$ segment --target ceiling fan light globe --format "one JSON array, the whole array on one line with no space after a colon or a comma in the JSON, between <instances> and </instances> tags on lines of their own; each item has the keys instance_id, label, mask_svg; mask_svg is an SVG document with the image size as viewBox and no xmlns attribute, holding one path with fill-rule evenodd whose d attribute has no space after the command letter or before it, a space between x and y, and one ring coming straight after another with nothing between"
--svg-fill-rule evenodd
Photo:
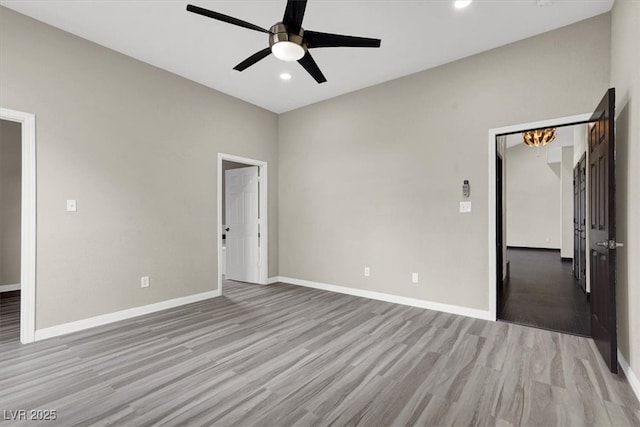
<instances>
[{"instance_id":1,"label":"ceiling fan light globe","mask_svg":"<svg viewBox=\"0 0 640 427\"><path fill-rule=\"evenodd\" d=\"M300 59L305 55L305 51L303 47L298 44L288 41L281 41L276 43L271 46L271 50L275 57L281 60L289 62L296 61Z\"/></svg>"},{"instance_id":2,"label":"ceiling fan light globe","mask_svg":"<svg viewBox=\"0 0 640 427\"><path fill-rule=\"evenodd\" d=\"M465 8L471 4L472 0L456 0L454 3L454 7L458 9L460 9Z\"/></svg>"}]
</instances>

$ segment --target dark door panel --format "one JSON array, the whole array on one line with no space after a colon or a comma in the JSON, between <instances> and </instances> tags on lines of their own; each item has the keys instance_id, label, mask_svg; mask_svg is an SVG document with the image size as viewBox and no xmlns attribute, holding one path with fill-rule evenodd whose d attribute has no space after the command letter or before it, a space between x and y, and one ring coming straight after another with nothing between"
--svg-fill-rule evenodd
<instances>
[{"instance_id":1,"label":"dark door panel","mask_svg":"<svg viewBox=\"0 0 640 427\"><path fill-rule=\"evenodd\" d=\"M614 130L615 108L615 89L609 89L591 117L589 133L589 170L590 174L589 199L591 217L589 230L590 244L591 313L591 321L593 338L599 351L609 366L611 372L617 372L617 333L616 329L615 268L616 259L615 242L616 235L615 224L615 147Z\"/></svg>"},{"instance_id":2,"label":"dark door panel","mask_svg":"<svg viewBox=\"0 0 640 427\"><path fill-rule=\"evenodd\" d=\"M586 241L587 228L586 221L586 152L580 160L579 164L580 174L579 179L580 183L579 188L579 216L578 220L579 224L579 255L580 274L579 283L582 288L586 293L586 256L587 252Z\"/></svg>"},{"instance_id":3,"label":"dark door panel","mask_svg":"<svg viewBox=\"0 0 640 427\"><path fill-rule=\"evenodd\" d=\"M500 313L503 301L504 283L504 257L503 212L503 160L500 155L496 155L496 261L497 281L498 313Z\"/></svg>"},{"instance_id":4,"label":"dark door panel","mask_svg":"<svg viewBox=\"0 0 640 427\"><path fill-rule=\"evenodd\" d=\"M573 270L574 276L585 293L586 291L586 153L584 153L574 169L574 241L574 255Z\"/></svg>"}]
</instances>

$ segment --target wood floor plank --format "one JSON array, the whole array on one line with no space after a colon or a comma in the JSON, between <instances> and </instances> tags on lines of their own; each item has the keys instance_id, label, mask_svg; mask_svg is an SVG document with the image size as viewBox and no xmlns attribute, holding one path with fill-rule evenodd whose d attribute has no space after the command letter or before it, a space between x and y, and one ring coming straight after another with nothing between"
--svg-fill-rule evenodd
<instances>
[{"instance_id":1,"label":"wood floor plank","mask_svg":"<svg viewBox=\"0 0 640 427\"><path fill-rule=\"evenodd\" d=\"M59 417L51 426L176 426L180 425L259 426L469 426L640 426L640 405L623 374L611 375L589 339L502 322L492 322L283 284L264 286L225 281L225 296L27 345L19 344L19 293L0 301L0 410L56 409ZM0 425L27 425L31 423L0 419Z\"/></svg>"}]
</instances>

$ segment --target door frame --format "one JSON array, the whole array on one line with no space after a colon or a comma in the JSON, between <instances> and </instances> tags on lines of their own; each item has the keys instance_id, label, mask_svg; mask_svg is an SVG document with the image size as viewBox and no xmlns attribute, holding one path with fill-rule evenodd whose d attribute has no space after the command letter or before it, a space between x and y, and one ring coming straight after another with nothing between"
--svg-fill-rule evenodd
<instances>
[{"instance_id":1,"label":"door frame","mask_svg":"<svg viewBox=\"0 0 640 427\"><path fill-rule=\"evenodd\" d=\"M221 267L222 249L222 232L223 228L222 219L222 164L223 160L246 164L249 166L257 166L259 170L258 191L259 196L260 224L259 270L258 273L259 284L265 285L268 284L268 183L268 166L267 162L235 155L222 153L218 153L217 168L217 257L218 294L222 295L223 291Z\"/></svg>"},{"instance_id":2,"label":"door frame","mask_svg":"<svg viewBox=\"0 0 640 427\"><path fill-rule=\"evenodd\" d=\"M506 154L506 144L505 150L502 156L496 149L495 160L495 168L496 178L493 185L496 189L496 204L495 208L496 220L496 236L494 245L496 248L496 260L495 264L496 272L496 301L499 302L500 298L504 293L505 277L505 259L504 246L506 248L504 228L504 191L502 191L504 187L504 165ZM498 206L498 193L501 194L500 206ZM500 191L498 191L498 176L500 176ZM498 251L498 236L500 236L500 248ZM497 306L497 311L501 308Z\"/></svg>"},{"instance_id":3,"label":"door frame","mask_svg":"<svg viewBox=\"0 0 640 427\"><path fill-rule=\"evenodd\" d=\"M586 113L577 115L564 117L497 128L489 129L488 136L488 211L488 266L489 308L489 320L493 321L497 320L497 280L496 217L496 159L497 151L496 140L497 135L518 133L527 130L550 127L573 125L587 123L591 120L592 113Z\"/></svg>"},{"instance_id":4,"label":"door frame","mask_svg":"<svg viewBox=\"0 0 640 427\"><path fill-rule=\"evenodd\" d=\"M35 115L28 113L0 107L0 119L20 123L21 127L21 153L22 157L21 184L21 267L20 278L21 296L20 319L20 340L24 345L35 341L35 304L36 282L36 146Z\"/></svg>"}]
</instances>

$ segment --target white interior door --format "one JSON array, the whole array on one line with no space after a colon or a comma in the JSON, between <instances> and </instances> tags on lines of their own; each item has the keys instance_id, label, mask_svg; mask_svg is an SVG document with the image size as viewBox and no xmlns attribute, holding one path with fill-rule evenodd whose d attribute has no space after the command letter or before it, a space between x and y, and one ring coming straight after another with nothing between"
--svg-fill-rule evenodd
<instances>
[{"instance_id":1,"label":"white interior door","mask_svg":"<svg viewBox=\"0 0 640 427\"><path fill-rule=\"evenodd\" d=\"M225 172L225 210L226 224L226 278L239 281L257 283L259 282L259 213L258 172L257 165L244 168L232 169Z\"/></svg>"}]
</instances>

